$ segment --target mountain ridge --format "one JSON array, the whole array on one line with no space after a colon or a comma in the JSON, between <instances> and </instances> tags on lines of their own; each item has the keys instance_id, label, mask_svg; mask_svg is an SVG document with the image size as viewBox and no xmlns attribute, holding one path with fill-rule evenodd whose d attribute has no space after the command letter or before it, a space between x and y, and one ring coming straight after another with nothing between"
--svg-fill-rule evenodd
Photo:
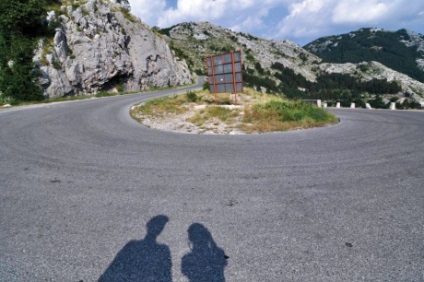
<instances>
[{"instance_id":1,"label":"mountain ridge","mask_svg":"<svg viewBox=\"0 0 424 282\"><path fill-rule=\"evenodd\" d=\"M246 84L269 92L280 93L293 98L326 98L334 100L345 100L345 103L362 100L361 104L366 101L374 99L376 94L385 95L386 104L391 100L402 101L410 99L424 106L424 84L384 65L375 61L366 62L362 61L354 64L344 63L332 63L326 62L318 56L306 50L297 44L286 40L276 41L261 38L241 32L237 32L217 26L207 22L187 23L181 23L165 29L156 29L157 32L162 34L177 56L186 59L191 68L198 73L205 73L204 66L204 59L207 55L223 53L233 50L241 50L244 58L244 76ZM325 89L326 85L331 85L331 89ZM392 83L399 85L395 90ZM373 81L379 85L372 86ZM364 88L361 83L368 86ZM350 87L356 88L351 91ZM385 89L390 92L385 93Z\"/></svg>"},{"instance_id":2,"label":"mountain ridge","mask_svg":"<svg viewBox=\"0 0 424 282\"><path fill-rule=\"evenodd\" d=\"M397 71L404 73L421 82L424 82L424 35L403 29L394 32L376 28L361 28L361 29L344 34L322 37L315 40L305 45L304 48L314 54L322 58L325 62L336 63L359 63L363 61L377 61Z\"/></svg>"}]
</instances>

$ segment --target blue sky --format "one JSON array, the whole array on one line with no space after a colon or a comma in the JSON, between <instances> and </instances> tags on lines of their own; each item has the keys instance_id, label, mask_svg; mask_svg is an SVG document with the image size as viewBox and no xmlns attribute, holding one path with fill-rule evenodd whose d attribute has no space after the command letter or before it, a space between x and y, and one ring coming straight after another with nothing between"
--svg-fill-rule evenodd
<instances>
[{"instance_id":1,"label":"blue sky","mask_svg":"<svg viewBox=\"0 0 424 282\"><path fill-rule=\"evenodd\" d=\"M323 36L347 33L363 27L375 27L393 31L403 28L424 34L424 0L129 0L133 13L150 26L169 27L177 23L193 21L207 21L225 28L252 34L264 38L278 40L290 40L303 46L313 40Z\"/></svg>"}]
</instances>

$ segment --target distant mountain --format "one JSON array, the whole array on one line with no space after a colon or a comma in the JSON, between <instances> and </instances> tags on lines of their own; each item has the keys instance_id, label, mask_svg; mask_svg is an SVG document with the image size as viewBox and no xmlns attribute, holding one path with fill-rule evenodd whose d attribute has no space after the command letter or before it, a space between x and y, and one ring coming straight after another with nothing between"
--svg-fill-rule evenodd
<instances>
[{"instance_id":1,"label":"distant mountain","mask_svg":"<svg viewBox=\"0 0 424 282\"><path fill-rule=\"evenodd\" d=\"M305 49L321 58L326 62L337 63L358 63L366 61L377 61L392 69L405 74L421 82L424 82L424 35L402 29L395 32L372 28L361 28L363 29L345 34L325 37L320 38L304 46Z\"/></svg>"},{"instance_id":2,"label":"distant mountain","mask_svg":"<svg viewBox=\"0 0 424 282\"><path fill-rule=\"evenodd\" d=\"M365 106L365 102L373 102L378 100L379 105L382 97L386 104L391 101L396 101L405 105L424 105L424 84L399 71L393 70L382 64L369 59L363 58L355 63L326 63L320 57L289 41L276 41L263 39L243 32L236 32L205 22L178 24L166 29L153 28L153 30L162 35L172 49L178 60L185 59L191 70L199 74L205 74L205 58L210 55L225 53L234 50L241 50L243 58L244 71L243 78L246 85L271 93L282 94L289 98L316 99L322 99L331 103L339 100L343 105L348 105L352 102ZM402 45L411 44L420 38L405 35ZM316 50L324 49L328 45L323 44L315 46ZM412 47L419 54L418 48ZM337 46L334 40L332 44Z\"/></svg>"}]
</instances>

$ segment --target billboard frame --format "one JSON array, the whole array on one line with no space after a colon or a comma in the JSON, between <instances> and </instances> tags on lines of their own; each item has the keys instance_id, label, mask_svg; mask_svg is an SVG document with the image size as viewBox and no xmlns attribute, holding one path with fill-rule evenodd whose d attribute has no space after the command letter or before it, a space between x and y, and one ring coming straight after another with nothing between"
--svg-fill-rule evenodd
<instances>
[{"instance_id":1,"label":"billboard frame","mask_svg":"<svg viewBox=\"0 0 424 282\"><path fill-rule=\"evenodd\" d=\"M215 101L216 102L217 93L230 93L234 94L235 104L237 104L237 93L242 92L243 90L242 65L242 54L240 50L239 50L226 53L208 56L206 58L206 66L209 85L209 91L214 93Z\"/></svg>"}]
</instances>

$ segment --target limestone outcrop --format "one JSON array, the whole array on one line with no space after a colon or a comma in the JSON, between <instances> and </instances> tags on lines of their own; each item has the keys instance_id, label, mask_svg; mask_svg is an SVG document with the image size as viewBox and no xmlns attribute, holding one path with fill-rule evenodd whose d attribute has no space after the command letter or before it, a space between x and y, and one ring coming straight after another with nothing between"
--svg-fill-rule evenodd
<instances>
[{"instance_id":1,"label":"limestone outcrop","mask_svg":"<svg viewBox=\"0 0 424 282\"><path fill-rule=\"evenodd\" d=\"M127 0L95 0L83 1L79 0L67 6L65 0L59 11L52 11L48 13L47 18L48 24L56 26L54 38L41 40L34 59L40 74L39 80L46 97L73 95L95 94L100 91L137 91L155 87L177 86L190 83L193 78L185 61L176 59L165 41L139 20L129 13L130 6Z\"/></svg>"}]
</instances>

